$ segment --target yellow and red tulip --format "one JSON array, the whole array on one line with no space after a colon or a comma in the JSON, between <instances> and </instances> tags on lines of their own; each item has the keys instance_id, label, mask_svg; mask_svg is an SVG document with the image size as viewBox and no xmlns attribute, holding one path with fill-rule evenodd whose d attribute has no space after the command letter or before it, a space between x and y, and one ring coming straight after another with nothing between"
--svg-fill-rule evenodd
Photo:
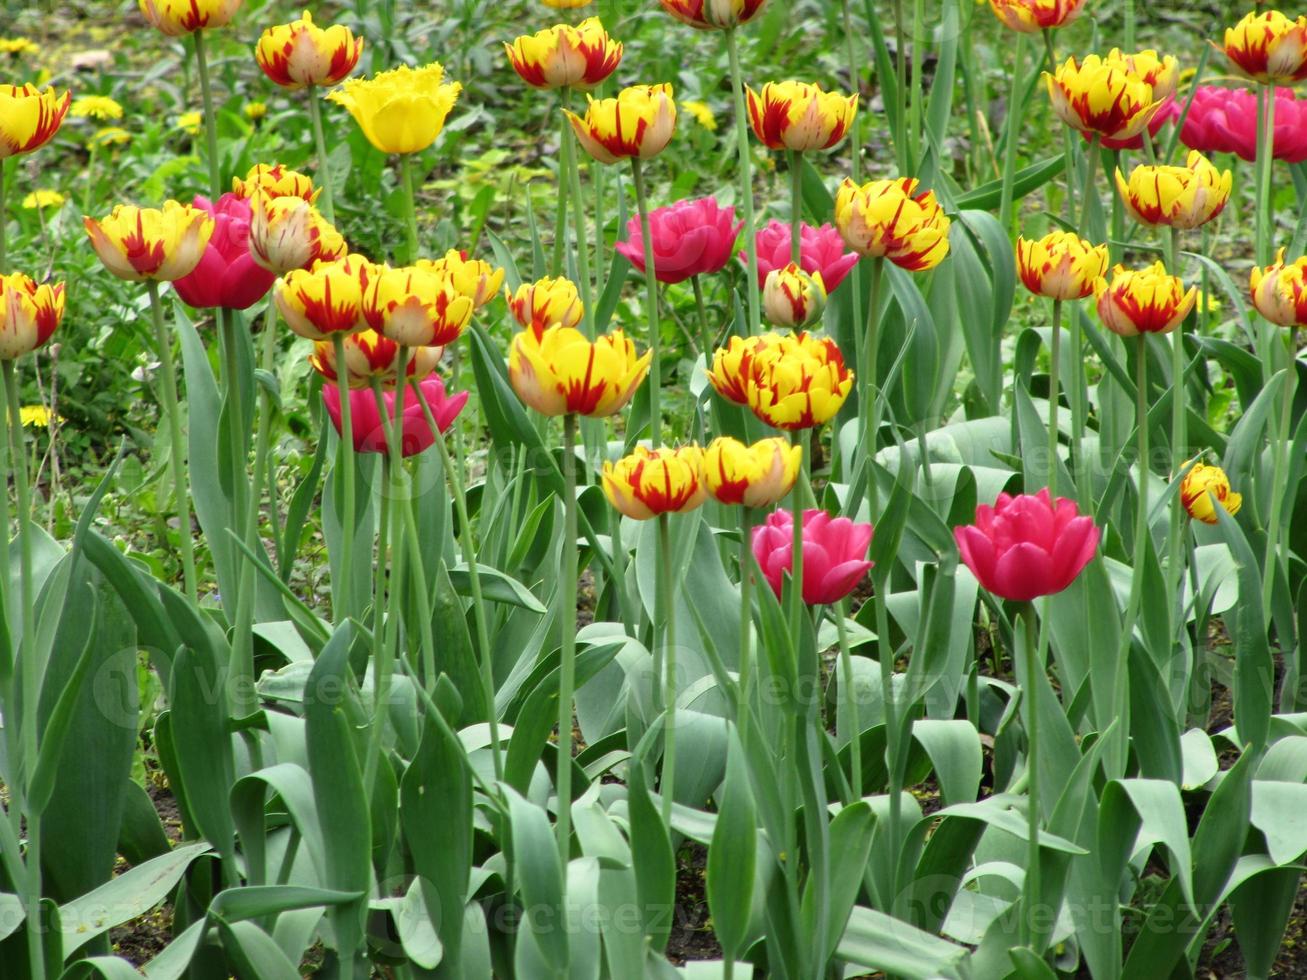
<instances>
[{"instance_id":1,"label":"yellow and red tulip","mask_svg":"<svg viewBox=\"0 0 1307 980\"><path fill-rule=\"evenodd\" d=\"M1149 226L1168 226L1186 230L1197 228L1219 215L1227 203L1232 185L1232 171L1220 171L1199 152L1191 150L1184 167L1142 165L1135 168L1127 181L1117 169L1115 176L1117 188L1128 211L1138 221Z\"/></svg>"},{"instance_id":2,"label":"yellow and red tulip","mask_svg":"<svg viewBox=\"0 0 1307 980\"><path fill-rule=\"evenodd\" d=\"M792 262L783 268L774 270L767 275L761 300L764 317L773 326L799 329L810 326L821 320L826 305L827 293L820 272L807 273L797 264Z\"/></svg>"},{"instance_id":3,"label":"yellow and red tulip","mask_svg":"<svg viewBox=\"0 0 1307 980\"><path fill-rule=\"evenodd\" d=\"M1301 257L1287 265L1284 261L1285 249L1280 249L1276 262L1265 267L1253 267L1250 276L1250 291L1252 302L1259 313L1271 322L1284 327L1298 327L1307 325L1307 257Z\"/></svg>"},{"instance_id":4,"label":"yellow and red tulip","mask_svg":"<svg viewBox=\"0 0 1307 980\"><path fill-rule=\"evenodd\" d=\"M731 336L726 347L717 349L714 354L711 370L708 374L710 382L718 394L736 404L748 407L749 401L748 392L754 354L763 347L780 341L782 335L775 333L745 338L736 335Z\"/></svg>"},{"instance_id":5,"label":"yellow and red tulip","mask_svg":"<svg viewBox=\"0 0 1307 980\"><path fill-rule=\"evenodd\" d=\"M1227 28L1224 35L1224 51L1231 64L1244 75L1262 84L1292 84L1307 78L1307 17L1289 18L1276 9L1262 12L1250 12L1232 28Z\"/></svg>"},{"instance_id":6,"label":"yellow and red tulip","mask_svg":"<svg viewBox=\"0 0 1307 980\"><path fill-rule=\"evenodd\" d=\"M653 352L637 356L634 344L619 329L592 342L571 326L552 326L540 331L528 329L514 335L509 354L509 379L515 391L525 404L548 417L577 414L595 418L611 416L625 407L646 375Z\"/></svg>"},{"instance_id":7,"label":"yellow and red tulip","mask_svg":"<svg viewBox=\"0 0 1307 980\"><path fill-rule=\"evenodd\" d=\"M370 79L347 79L340 90L329 93L328 98L346 108L375 148L387 154L409 154L419 152L431 146L439 135L461 91L460 83L444 81L444 68L437 62L415 69L404 66L378 74Z\"/></svg>"},{"instance_id":8,"label":"yellow and red tulip","mask_svg":"<svg viewBox=\"0 0 1307 980\"><path fill-rule=\"evenodd\" d=\"M884 257L908 271L923 271L936 267L946 256L949 249L948 237L950 222L932 192L917 194L918 182L914 177L891 180L877 180L859 186L848 178L842 183L835 200L835 221L841 235L850 248L866 257Z\"/></svg>"},{"instance_id":9,"label":"yellow and red tulip","mask_svg":"<svg viewBox=\"0 0 1307 980\"><path fill-rule=\"evenodd\" d=\"M1241 509L1242 495L1232 491L1227 475L1220 467L1199 463L1191 467L1181 482L1180 495L1182 504L1191 518L1214 525L1219 522L1216 506L1220 506L1232 517Z\"/></svg>"},{"instance_id":10,"label":"yellow and red tulip","mask_svg":"<svg viewBox=\"0 0 1307 980\"><path fill-rule=\"evenodd\" d=\"M9 360L15 359L44 345L60 324L65 308L65 292L63 283L39 284L26 275L17 272L7 275L0 274L0 359Z\"/></svg>"},{"instance_id":11,"label":"yellow and red tulip","mask_svg":"<svg viewBox=\"0 0 1307 980\"><path fill-rule=\"evenodd\" d=\"M392 269L382 268L369 284L363 298L362 313L370 328L400 345L411 347L442 347L457 340L469 324L474 308L472 300L460 293L448 277L427 265Z\"/></svg>"},{"instance_id":12,"label":"yellow and red tulip","mask_svg":"<svg viewBox=\"0 0 1307 980\"><path fill-rule=\"evenodd\" d=\"M792 489L799 473L803 449L782 437L767 438L748 445L730 437L721 437L711 442L704 452L704 480L709 494L723 504L738 504L748 507L768 507L783 499Z\"/></svg>"},{"instance_id":13,"label":"yellow and red tulip","mask_svg":"<svg viewBox=\"0 0 1307 980\"><path fill-rule=\"evenodd\" d=\"M1114 47L1103 61L1107 66L1120 68L1130 75L1153 87L1153 100L1163 102L1175 94L1180 76L1179 64L1176 58L1170 55L1161 56L1154 48L1128 54Z\"/></svg>"},{"instance_id":14,"label":"yellow and red tulip","mask_svg":"<svg viewBox=\"0 0 1307 980\"><path fill-rule=\"evenodd\" d=\"M42 90L31 84L18 85L0 84L0 161L12 156L31 153L50 141L60 127L70 105L71 93L65 90L61 95L52 86Z\"/></svg>"},{"instance_id":15,"label":"yellow and red tulip","mask_svg":"<svg viewBox=\"0 0 1307 980\"><path fill-rule=\"evenodd\" d=\"M801 333L783 336L772 342L759 345L750 358L747 393L749 407L759 419L775 428L790 431L805 429L820 425L832 418L840 410L853 386L854 375L846 368L841 352L833 340Z\"/></svg>"},{"instance_id":16,"label":"yellow and red tulip","mask_svg":"<svg viewBox=\"0 0 1307 980\"><path fill-rule=\"evenodd\" d=\"M260 193L253 198L249 237L250 255L257 264L277 274L284 274L294 270L311 268L318 261L334 261L348 254L348 248L342 236L314 207L302 198L294 196L273 197Z\"/></svg>"},{"instance_id":17,"label":"yellow and red tulip","mask_svg":"<svg viewBox=\"0 0 1307 980\"><path fill-rule=\"evenodd\" d=\"M1058 67L1055 74L1044 73L1044 79L1054 111L1067 125L1083 133L1113 140L1127 140L1139 135L1149 123L1164 101L1156 97L1152 86L1119 63L1109 63L1095 54L1079 62L1073 57Z\"/></svg>"},{"instance_id":18,"label":"yellow and red tulip","mask_svg":"<svg viewBox=\"0 0 1307 980\"><path fill-rule=\"evenodd\" d=\"M1108 329L1122 337L1135 337L1142 333L1166 333L1176 328L1193 309L1197 296L1196 286L1186 290L1181 278L1168 274L1161 261L1142 269L1128 270L1118 264L1113 270L1111 280L1100 278L1095 285L1098 312L1101 320Z\"/></svg>"},{"instance_id":19,"label":"yellow and red tulip","mask_svg":"<svg viewBox=\"0 0 1307 980\"><path fill-rule=\"evenodd\" d=\"M639 85L625 88L614 98L595 100L587 95L588 105L584 118L568 110L564 110L582 146L590 156L602 163L611 164L630 158L648 159L657 155L668 145L674 133L676 121L676 107L671 83L655 85Z\"/></svg>"},{"instance_id":20,"label":"yellow and red tulip","mask_svg":"<svg viewBox=\"0 0 1307 980\"><path fill-rule=\"evenodd\" d=\"M233 19L243 0L138 0L140 12L151 25L169 37L193 33L198 30L225 26Z\"/></svg>"},{"instance_id":21,"label":"yellow and red tulip","mask_svg":"<svg viewBox=\"0 0 1307 980\"><path fill-rule=\"evenodd\" d=\"M401 346L368 328L343 337L345 360L344 370L346 386L351 389L369 388L375 380L386 387L394 387L399 382L398 369ZM405 372L405 379L423 379L434 370L444 352L442 347L415 347L408 349ZM340 366L336 361L334 344L330 339L315 343L314 352L309 357L310 365L332 384L339 384Z\"/></svg>"},{"instance_id":22,"label":"yellow and red tulip","mask_svg":"<svg viewBox=\"0 0 1307 980\"><path fill-rule=\"evenodd\" d=\"M663 514L687 512L700 506L706 498L703 450L694 444L675 448L664 447L655 450L638 445L632 454L613 463L605 461L602 468L602 483L605 494L612 506L625 516L638 520L648 520Z\"/></svg>"},{"instance_id":23,"label":"yellow and red tulip","mask_svg":"<svg viewBox=\"0 0 1307 980\"><path fill-rule=\"evenodd\" d=\"M754 134L769 149L801 152L829 149L842 140L848 131L857 112L858 96L823 92L819 85L793 81L766 83L759 94L747 87L749 118Z\"/></svg>"},{"instance_id":24,"label":"yellow and red tulip","mask_svg":"<svg viewBox=\"0 0 1307 980\"><path fill-rule=\"evenodd\" d=\"M592 88L610 76L621 61L624 45L611 39L597 17L590 17L577 26L561 24L533 34L520 36L511 43L504 43L505 51L514 70L528 85L540 89L557 89L566 87L584 89Z\"/></svg>"},{"instance_id":25,"label":"yellow and red tulip","mask_svg":"<svg viewBox=\"0 0 1307 980\"><path fill-rule=\"evenodd\" d=\"M664 10L680 21L698 29L730 29L752 20L761 10L766 0L660 0Z\"/></svg>"},{"instance_id":26,"label":"yellow and red tulip","mask_svg":"<svg viewBox=\"0 0 1307 980\"><path fill-rule=\"evenodd\" d=\"M261 192L271 198L291 196L301 198L310 204L315 203L321 191L315 188L311 178L277 163L273 164L256 164L248 172L245 178L233 177L233 191L240 197L252 199Z\"/></svg>"},{"instance_id":27,"label":"yellow and red tulip","mask_svg":"<svg viewBox=\"0 0 1307 980\"><path fill-rule=\"evenodd\" d=\"M1056 230L1038 240L1018 239L1016 250L1018 274L1029 292L1056 300L1071 301L1085 298L1094 292L1096 282L1108 270L1109 256L1107 245L1095 245L1070 232Z\"/></svg>"},{"instance_id":28,"label":"yellow and red tulip","mask_svg":"<svg viewBox=\"0 0 1307 980\"><path fill-rule=\"evenodd\" d=\"M505 293L511 312L519 324L538 333L545 328L556 325L575 327L583 320L584 308L577 285L565 277L546 278L531 283L522 283L514 294Z\"/></svg>"},{"instance_id":29,"label":"yellow and red tulip","mask_svg":"<svg viewBox=\"0 0 1307 980\"><path fill-rule=\"evenodd\" d=\"M338 84L354 70L362 53L363 39L355 37L349 28L338 24L323 29L314 24L310 12L305 10L300 20L268 28L261 34L255 49L256 61L267 77L278 85L292 90L312 86L328 86Z\"/></svg>"},{"instance_id":30,"label":"yellow and red tulip","mask_svg":"<svg viewBox=\"0 0 1307 980\"><path fill-rule=\"evenodd\" d=\"M127 205L117 205L107 217L98 220L84 216L84 226L97 256L109 271L120 278L131 281L173 281L188 275L199 263L214 229L214 220L202 209L170 200L160 209L144 209Z\"/></svg>"},{"instance_id":31,"label":"yellow and red tulip","mask_svg":"<svg viewBox=\"0 0 1307 980\"><path fill-rule=\"evenodd\" d=\"M343 259L331 262L319 262L310 270L294 270L284 276L275 289L274 298L278 311L294 333L314 341L330 341L333 334L340 333L349 334L364 329L367 325L362 312L363 295L381 269L360 255L350 254Z\"/></svg>"},{"instance_id":32,"label":"yellow and red tulip","mask_svg":"<svg viewBox=\"0 0 1307 980\"><path fill-rule=\"evenodd\" d=\"M450 249L442 259L431 260L420 259L416 264L420 267L428 267L447 276L461 294L471 299L476 309L480 309L498 295L503 283L505 269L494 266L484 260L469 258L464 251Z\"/></svg>"},{"instance_id":33,"label":"yellow and red tulip","mask_svg":"<svg viewBox=\"0 0 1307 980\"><path fill-rule=\"evenodd\" d=\"M1064 26L1074 21L1083 11L1085 0L989 0L990 6L996 16L1007 28L1022 33L1036 33Z\"/></svg>"}]
</instances>

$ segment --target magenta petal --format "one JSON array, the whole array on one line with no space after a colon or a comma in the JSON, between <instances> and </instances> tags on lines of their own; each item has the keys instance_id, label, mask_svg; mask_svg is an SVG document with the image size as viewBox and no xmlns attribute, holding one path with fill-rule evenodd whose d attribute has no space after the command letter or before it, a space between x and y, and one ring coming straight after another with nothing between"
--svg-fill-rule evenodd
<instances>
[{"instance_id":1,"label":"magenta petal","mask_svg":"<svg viewBox=\"0 0 1307 980\"><path fill-rule=\"evenodd\" d=\"M830 604L838 601L848 595L866 575L873 564L868 561L846 561L829 569L819 586L820 590L817 599L807 599L808 590L805 582L805 601Z\"/></svg>"},{"instance_id":2,"label":"magenta petal","mask_svg":"<svg viewBox=\"0 0 1307 980\"><path fill-rule=\"evenodd\" d=\"M1081 516L1072 521L1063 531L1059 538L1052 555L1052 563L1056 579L1060 584L1059 592L1070 585L1095 555L1102 534L1090 516Z\"/></svg>"},{"instance_id":3,"label":"magenta petal","mask_svg":"<svg viewBox=\"0 0 1307 980\"><path fill-rule=\"evenodd\" d=\"M1034 544L1022 542L1014 545L998 557L994 572L994 584L988 590L1000 596L1014 601L1028 601L1056 590L1052 588L1053 580L1053 570L1050 554Z\"/></svg>"},{"instance_id":4,"label":"magenta petal","mask_svg":"<svg viewBox=\"0 0 1307 980\"><path fill-rule=\"evenodd\" d=\"M972 526L962 526L954 529L954 535L962 560L972 572L983 587L994 593L995 578L996 554L992 541L979 528Z\"/></svg>"}]
</instances>

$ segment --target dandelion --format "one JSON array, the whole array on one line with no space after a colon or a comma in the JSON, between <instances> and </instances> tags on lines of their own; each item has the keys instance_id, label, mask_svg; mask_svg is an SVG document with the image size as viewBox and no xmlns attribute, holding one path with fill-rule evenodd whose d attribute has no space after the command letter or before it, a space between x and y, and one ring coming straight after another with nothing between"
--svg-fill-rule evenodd
<instances>
[{"instance_id":1,"label":"dandelion","mask_svg":"<svg viewBox=\"0 0 1307 980\"><path fill-rule=\"evenodd\" d=\"M717 131L717 123L710 107L705 102L694 100L680 102L681 108L706 130Z\"/></svg>"},{"instance_id":2,"label":"dandelion","mask_svg":"<svg viewBox=\"0 0 1307 980\"><path fill-rule=\"evenodd\" d=\"M49 428L52 422L59 422L63 420L43 404L21 406L20 411L20 422L23 427Z\"/></svg>"},{"instance_id":3,"label":"dandelion","mask_svg":"<svg viewBox=\"0 0 1307 980\"><path fill-rule=\"evenodd\" d=\"M40 189L26 195L22 201L22 208L30 210L61 207L66 199L59 191L47 189Z\"/></svg>"},{"instance_id":4,"label":"dandelion","mask_svg":"<svg viewBox=\"0 0 1307 980\"><path fill-rule=\"evenodd\" d=\"M261 101L252 101L245 104L242 110L245 117L251 121L257 122L266 116L267 112L267 104Z\"/></svg>"},{"instance_id":5,"label":"dandelion","mask_svg":"<svg viewBox=\"0 0 1307 980\"><path fill-rule=\"evenodd\" d=\"M89 138L89 145L94 149L98 149L116 146L122 146L128 144L132 138L131 133L120 127L111 126L100 129Z\"/></svg>"},{"instance_id":6,"label":"dandelion","mask_svg":"<svg viewBox=\"0 0 1307 980\"><path fill-rule=\"evenodd\" d=\"M177 119L176 124L176 128L191 136L197 136L203 123L203 117L201 111L191 111L182 114Z\"/></svg>"},{"instance_id":7,"label":"dandelion","mask_svg":"<svg viewBox=\"0 0 1307 980\"><path fill-rule=\"evenodd\" d=\"M0 54L20 55L29 54L34 56L40 52L40 46L29 39L21 37L14 38L0 38Z\"/></svg>"},{"instance_id":8,"label":"dandelion","mask_svg":"<svg viewBox=\"0 0 1307 980\"><path fill-rule=\"evenodd\" d=\"M124 113L121 105L115 100L107 96L89 95L76 98L71 104L70 113L74 118L84 118L100 120L114 120L121 119Z\"/></svg>"}]
</instances>

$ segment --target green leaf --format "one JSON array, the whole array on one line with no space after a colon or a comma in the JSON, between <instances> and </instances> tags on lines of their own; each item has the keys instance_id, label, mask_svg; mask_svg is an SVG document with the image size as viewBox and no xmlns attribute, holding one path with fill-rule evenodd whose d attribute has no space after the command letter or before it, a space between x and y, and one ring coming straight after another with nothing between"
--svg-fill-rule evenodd
<instances>
[{"instance_id":1,"label":"green leaf","mask_svg":"<svg viewBox=\"0 0 1307 980\"><path fill-rule=\"evenodd\" d=\"M548 610L527 587L509 575L493 567L478 563L477 567L483 598L520 607L542 615ZM470 571L466 565L459 565L449 569L449 577L456 592L466 597L472 597Z\"/></svg>"},{"instance_id":2,"label":"green leaf","mask_svg":"<svg viewBox=\"0 0 1307 980\"><path fill-rule=\"evenodd\" d=\"M1223 507L1216 507L1219 526L1234 559L1239 585L1239 603L1234 613L1236 621L1234 625L1235 669L1234 712L1240 740L1260 751L1266 744L1273 705L1274 669L1262 612L1262 591L1259 566L1240 526Z\"/></svg>"},{"instance_id":3,"label":"green leaf","mask_svg":"<svg viewBox=\"0 0 1307 980\"><path fill-rule=\"evenodd\" d=\"M1156 779L1122 779L1109 782L1103 792L1098 821L1098 849L1109 880L1122 874L1128 861L1142 849L1158 844L1167 848L1171 856L1170 867L1186 901L1192 904L1194 900L1191 857L1186 815L1179 789L1174 783Z\"/></svg>"},{"instance_id":4,"label":"green leaf","mask_svg":"<svg viewBox=\"0 0 1307 980\"><path fill-rule=\"evenodd\" d=\"M217 922L224 950L240 974L265 980L299 980L300 972L273 939L255 924L248 922L229 923L219 918Z\"/></svg>"},{"instance_id":5,"label":"green leaf","mask_svg":"<svg viewBox=\"0 0 1307 980\"><path fill-rule=\"evenodd\" d=\"M526 800L510 786L505 786L504 791L509 807L513 849L529 930L522 930L521 934L532 939L547 964L556 972L565 972L569 962L569 938L564 919L562 869L552 829L544 810Z\"/></svg>"},{"instance_id":6,"label":"green leaf","mask_svg":"<svg viewBox=\"0 0 1307 980\"><path fill-rule=\"evenodd\" d=\"M718 817L708 854L706 873L706 892L715 932L727 958L733 957L741 951L750 920L756 871L757 830L756 811L742 749L732 729L727 756L725 781L719 802Z\"/></svg>"},{"instance_id":7,"label":"green leaf","mask_svg":"<svg viewBox=\"0 0 1307 980\"><path fill-rule=\"evenodd\" d=\"M1051 181L1063 171L1065 163L1064 154L1053 157L1019 169L1013 180L1013 200L1019 200ZM1002 180L997 178L958 196L954 203L959 210L989 211L996 210L1001 200Z\"/></svg>"},{"instance_id":8,"label":"green leaf","mask_svg":"<svg viewBox=\"0 0 1307 980\"><path fill-rule=\"evenodd\" d=\"M966 957L967 950L878 911L855 905L836 951L837 958L853 964L914 980L954 975Z\"/></svg>"},{"instance_id":9,"label":"green leaf","mask_svg":"<svg viewBox=\"0 0 1307 980\"><path fill-rule=\"evenodd\" d=\"M228 800L229 790L235 779L235 763L228 721L230 710L226 687L226 671L220 667L218 657L212 646L207 643L200 647L184 646L177 654L172 675L170 731L179 771L168 774L182 785L191 814L198 829L225 856L231 856L233 831Z\"/></svg>"}]
</instances>

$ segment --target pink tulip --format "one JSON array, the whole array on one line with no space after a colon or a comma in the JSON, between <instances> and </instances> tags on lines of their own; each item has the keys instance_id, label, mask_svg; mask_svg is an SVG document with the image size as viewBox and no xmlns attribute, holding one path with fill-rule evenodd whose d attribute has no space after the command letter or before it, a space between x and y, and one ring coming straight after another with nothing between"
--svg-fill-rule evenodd
<instances>
[{"instance_id":1,"label":"pink tulip","mask_svg":"<svg viewBox=\"0 0 1307 980\"><path fill-rule=\"evenodd\" d=\"M1233 152L1248 162L1256 159L1257 139L1257 94L1251 89L1234 89L1216 86L1198 86L1180 135L1181 140L1187 147L1206 153ZM1273 158L1291 163L1307 162L1307 101L1297 100L1290 88L1276 89L1274 150Z\"/></svg>"},{"instance_id":2,"label":"pink tulip","mask_svg":"<svg viewBox=\"0 0 1307 980\"><path fill-rule=\"evenodd\" d=\"M1095 554L1101 535L1091 516L1079 516L1076 502L1060 497L1052 502L1046 487L1033 496L1000 494L994 506L978 505L975 524L953 529L962 559L985 589L997 596L1015 601L1027 601L1066 590Z\"/></svg>"},{"instance_id":3,"label":"pink tulip","mask_svg":"<svg viewBox=\"0 0 1307 980\"><path fill-rule=\"evenodd\" d=\"M860 258L856 253L845 251L845 244L837 229L828 223L815 228L805 223L801 227L801 268L809 274L819 272L828 293L833 293ZM767 274L776 269L782 269L792 261L792 227L788 224L774 220L756 232L755 240L758 251L759 286L765 285ZM741 261L747 265L748 254L747 249L741 253Z\"/></svg>"},{"instance_id":4,"label":"pink tulip","mask_svg":"<svg viewBox=\"0 0 1307 980\"><path fill-rule=\"evenodd\" d=\"M853 522L847 518L833 518L824 510L810 509L803 512L803 601L810 605L835 603L850 593L873 565L865 558L873 535L873 525ZM753 554L770 586L777 596L781 595L783 573L793 571L793 523L791 511L777 510L770 514L764 524L753 529L752 541Z\"/></svg>"},{"instance_id":5,"label":"pink tulip","mask_svg":"<svg viewBox=\"0 0 1307 980\"><path fill-rule=\"evenodd\" d=\"M655 260L655 276L658 281L667 284L684 282L694 276L719 272L731 258L742 223L736 223L734 208L720 208L714 197L681 201L653 211L649 214L651 237ZM615 249L643 273L645 268L641 223L637 215L628 221L626 241L618 242Z\"/></svg>"},{"instance_id":6,"label":"pink tulip","mask_svg":"<svg viewBox=\"0 0 1307 980\"><path fill-rule=\"evenodd\" d=\"M247 309L264 296L276 280L275 274L254 263L249 251L249 232L252 210L250 202L232 193L221 195L216 205L201 195L194 198L194 205L214 217L215 227L198 266L189 274L173 283L178 294L191 307L202 308Z\"/></svg>"},{"instance_id":7,"label":"pink tulip","mask_svg":"<svg viewBox=\"0 0 1307 980\"><path fill-rule=\"evenodd\" d=\"M1177 119L1181 113L1181 108L1173 96L1168 96L1163 104L1153 117L1147 127L1151 138L1156 142L1156 138L1164 125ZM1141 150L1143 146L1143 137L1141 133L1127 139L1120 139L1102 138L1101 143L1104 148L1111 150ZM1087 133L1082 135L1087 142L1089 137Z\"/></svg>"},{"instance_id":8,"label":"pink tulip","mask_svg":"<svg viewBox=\"0 0 1307 980\"><path fill-rule=\"evenodd\" d=\"M387 453L386 438L374 394L369 388L349 391L354 449L361 453ZM434 443L435 435L427 421L421 404L409 386L403 389L401 444L402 456L407 457L423 452ZM436 375L430 375L419 383L426 402L441 433L446 432L467 402L470 393L465 391L448 396L442 382ZM342 428L340 395L338 387L329 383L323 386L322 394L325 405L338 434ZM396 393L387 390L383 395L389 417L394 418Z\"/></svg>"}]
</instances>

